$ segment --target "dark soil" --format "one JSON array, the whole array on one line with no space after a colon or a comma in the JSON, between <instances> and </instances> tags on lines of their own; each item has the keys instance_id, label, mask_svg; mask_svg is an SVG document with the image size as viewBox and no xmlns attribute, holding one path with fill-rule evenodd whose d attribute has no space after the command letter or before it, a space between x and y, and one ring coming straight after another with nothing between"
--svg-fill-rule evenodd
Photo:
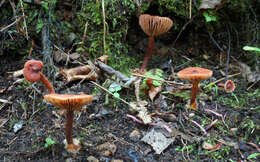
<instances>
[{"instance_id":1,"label":"dark soil","mask_svg":"<svg viewBox=\"0 0 260 162\"><path fill-rule=\"evenodd\" d=\"M212 99L202 99L203 103L199 105L198 111L191 111L184 108L186 103L182 98L169 96L159 102L165 102L168 106L175 103L175 107L171 112L177 116L177 121L165 122L184 133L204 138L197 142L190 142L177 135L174 142L160 155L156 155L151 146L141 141L141 138L154 127L137 123L125 116L129 113L128 106L109 97L111 105L104 105L105 95L104 91L98 90L95 95L95 100L90 104L80 114L75 116L74 120L73 137L80 139L82 148L76 155L67 152L64 148L63 141L65 137L65 115L59 115L57 108L47 103L42 97L46 91L40 83L33 84L29 84L24 81L16 83L14 83L18 78L8 78L9 74L7 72L15 71L21 69L26 59L22 58L9 57L9 55L0 57L0 67L1 71L0 80L0 99L8 100L11 103L0 103L0 161L63 161L67 160L78 161L87 161L88 157L93 156L101 161L109 161L113 159L119 159L123 161L187 161L201 161L230 160L237 161L245 159L250 155L257 152L257 148L248 143L253 143L259 146L259 121L260 117L259 110L260 100L259 89L259 83L252 87L251 91L246 91L247 85L246 80L240 76L235 77L237 88L234 93L238 99L239 103L233 98L235 97L220 90L217 96L214 91L202 91ZM75 82L68 84L62 77L58 77L53 84L58 93L85 93L90 95L96 86L87 81L81 83ZM213 120L218 119L217 123L207 130L207 135L203 135L197 126L183 118L182 113L196 113L192 119L203 125L205 128L210 125ZM116 146L116 151L106 156L99 150L97 146L106 142L110 142ZM120 91L120 96L129 101L135 101L134 87ZM202 147L203 140L213 144L218 144L220 139L227 143L221 143L221 148L217 150L204 150ZM203 82L207 84L215 79L214 78L221 78L219 71L225 69L216 67L212 63L208 63L209 67L214 71L213 79ZM161 112L170 112L164 107L158 107L145 96L142 98L150 102L148 108L151 113L156 107ZM48 147L44 147L47 136L56 142L55 144ZM13 126L21 121L23 122L22 128L18 132L14 133ZM210 109L215 111L224 116L223 123L221 118L211 113L205 111L205 109ZM130 133L136 129L140 134L140 137L134 137L130 137ZM154 56L155 63L160 56ZM228 97L231 102L225 101ZM113 103L116 102L115 107Z\"/></svg>"}]
</instances>

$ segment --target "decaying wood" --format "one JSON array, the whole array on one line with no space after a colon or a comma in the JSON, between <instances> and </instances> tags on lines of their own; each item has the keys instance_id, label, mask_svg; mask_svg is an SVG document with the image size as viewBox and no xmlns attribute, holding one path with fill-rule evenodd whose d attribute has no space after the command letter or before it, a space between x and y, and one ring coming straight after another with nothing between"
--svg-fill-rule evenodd
<instances>
[{"instance_id":1,"label":"decaying wood","mask_svg":"<svg viewBox=\"0 0 260 162\"><path fill-rule=\"evenodd\" d=\"M133 77L129 78L123 74L119 71L114 70L113 68L107 65L100 61L96 61L95 64L101 69L110 75L114 75L119 79L125 83L124 85L127 86L131 85L137 78L138 77Z\"/></svg>"}]
</instances>

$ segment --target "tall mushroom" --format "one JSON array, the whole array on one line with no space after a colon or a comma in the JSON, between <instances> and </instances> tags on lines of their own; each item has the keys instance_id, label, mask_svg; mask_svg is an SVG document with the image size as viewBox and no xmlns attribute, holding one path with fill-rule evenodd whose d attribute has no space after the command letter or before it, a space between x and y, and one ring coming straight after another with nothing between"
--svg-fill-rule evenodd
<instances>
[{"instance_id":1,"label":"tall mushroom","mask_svg":"<svg viewBox=\"0 0 260 162\"><path fill-rule=\"evenodd\" d=\"M149 37L149 42L143 62L140 70L142 71L146 68L148 61L150 58L151 57L154 44L154 38L157 36L162 34L166 32L172 27L173 23L171 19L166 17L154 16L152 16L148 14L143 14L139 16L139 23L142 29Z\"/></svg>"},{"instance_id":2,"label":"tall mushroom","mask_svg":"<svg viewBox=\"0 0 260 162\"><path fill-rule=\"evenodd\" d=\"M52 85L48 80L43 74L41 71L43 67L43 63L40 61L34 60L30 60L25 63L23 71L24 77L30 82L34 82L41 81L47 88L50 94L51 93L55 93L55 91Z\"/></svg>"},{"instance_id":3,"label":"tall mushroom","mask_svg":"<svg viewBox=\"0 0 260 162\"><path fill-rule=\"evenodd\" d=\"M73 121L74 111L80 111L83 106L93 101L93 96L84 94L75 95L65 94L48 94L44 96L44 97L47 102L51 103L55 106L59 108L63 109L67 111L66 116L67 116L66 123L66 133L65 131L66 137L66 142L65 147L67 150L67 151L75 153L76 152L80 149L80 145L78 140L77 139L73 139L72 136Z\"/></svg>"},{"instance_id":4,"label":"tall mushroom","mask_svg":"<svg viewBox=\"0 0 260 162\"><path fill-rule=\"evenodd\" d=\"M178 72L177 74L180 79L191 81L193 86L192 85L192 90L190 104L189 108L191 108L195 110L197 109L196 98L197 93L198 89L198 85L200 81L207 79L211 77L213 73L212 71L204 68L196 67L188 67L190 68L186 68Z\"/></svg>"},{"instance_id":5,"label":"tall mushroom","mask_svg":"<svg viewBox=\"0 0 260 162\"><path fill-rule=\"evenodd\" d=\"M52 85L45 76L41 73L41 69L43 68L43 63L40 61L34 60L30 60L25 63L23 71L24 75L24 76L28 81L33 82L41 81L47 88L49 92L50 93L44 96L44 97L46 101L51 103L57 107L67 110L66 132L66 149L70 152L77 152L80 148L79 141L75 139L72 138L72 133L74 110L80 111L83 106L89 103L93 100L93 96L84 94L77 95L67 94L56 94Z\"/></svg>"}]
</instances>

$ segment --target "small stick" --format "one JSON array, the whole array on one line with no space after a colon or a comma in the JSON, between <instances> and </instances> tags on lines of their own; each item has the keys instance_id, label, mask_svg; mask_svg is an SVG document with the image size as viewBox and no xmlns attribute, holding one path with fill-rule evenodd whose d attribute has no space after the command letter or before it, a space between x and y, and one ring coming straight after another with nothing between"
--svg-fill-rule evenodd
<instances>
[{"instance_id":1,"label":"small stick","mask_svg":"<svg viewBox=\"0 0 260 162\"><path fill-rule=\"evenodd\" d=\"M178 83L174 81L170 81L158 79L151 77L149 77L144 75L133 73L131 74L134 76L143 77L144 78L151 79L159 81L165 82L169 84L183 85L192 85L190 84Z\"/></svg>"},{"instance_id":2,"label":"small stick","mask_svg":"<svg viewBox=\"0 0 260 162\"><path fill-rule=\"evenodd\" d=\"M3 27L0 31L1 32L2 32L10 27L14 25L18 22L19 22L22 17L18 17L14 22L10 24L5 27Z\"/></svg>"},{"instance_id":3,"label":"small stick","mask_svg":"<svg viewBox=\"0 0 260 162\"><path fill-rule=\"evenodd\" d=\"M199 14L195 15L187 22L186 22L177 36L173 43L173 46L175 46L176 42L179 38L182 32L184 31L188 24L190 24L193 20L193 19Z\"/></svg>"},{"instance_id":4,"label":"small stick","mask_svg":"<svg viewBox=\"0 0 260 162\"><path fill-rule=\"evenodd\" d=\"M225 80L226 77L224 77L222 78L217 80L211 83L210 83L203 88L206 88L221 81L224 80ZM228 78L230 78L241 74L241 72L233 74L232 75L228 75Z\"/></svg>"},{"instance_id":5,"label":"small stick","mask_svg":"<svg viewBox=\"0 0 260 162\"><path fill-rule=\"evenodd\" d=\"M22 14L23 14L24 24L26 34L26 38L28 41L28 37L27 26L25 17L24 10L23 2L24 1L20 0L21 4Z\"/></svg>"},{"instance_id":6,"label":"small stick","mask_svg":"<svg viewBox=\"0 0 260 162\"><path fill-rule=\"evenodd\" d=\"M182 114L186 120L187 120L193 123L201 129L201 130L204 134L205 136L207 134L206 130L199 124L195 121L186 116L184 112Z\"/></svg>"},{"instance_id":7,"label":"small stick","mask_svg":"<svg viewBox=\"0 0 260 162\"><path fill-rule=\"evenodd\" d=\"M106 53L106 50L105 52L106 48L106 26L105 11L104 0L102 0L102 9L103 23L103 43L104 53Z\"/></svg>"},{"instance_id":8,"label":"small stick","mask_svg":"<svg viewBox=\"0 0 260 162\"><path fill-rule=\"evenodd\" d=\"M140 120L135 117L135 116L128 114L126 114L126 118L127 117L131 119L140 124L145 124ZM162 125L162 127L166 129L169 133L172 133L171 127L170 129L167 125ZM156 126L156 123L151 123L148 125Z\"/></svg>"},{"instance_id":9,"label":"small stick","mask_svg":"<svg viewBox=\"0 0 260 162\"><path fill-rule=\"evenodd\" d=\"M127 117L131 119L140 124L145 124L140 120L135 117L135 116L128 114L126 114L126 118Z\"/></svg>"},{"instance_id":10,"label":"small stick","mask_svg":"<svg viewBox=\"0 0 260 162\"><path fill-rule=\"evenodd\" d=\"M209 109L205 109L206 112L208 112L212 113L217 116L223 118L223 115L218 113L214 111Z\"/></svg>"},{"instance_id":11,"label":"small stick","mask_svg":"<svg viewBox=\"0 0 260 162\"><path fill-rule=\"evenodd\" d=\"M255 82L247 88L247 91L252 88L255 84L259 82L259 80Z\"/></svg>"},{"instance_id":12,"label":"small stick","mask_svg":"<svg viewBox=\"0 0 260 162\"><path fill-rule=\"evenodd\" d=\"M94 84L98 87L105 91L111 95L114 96L114 94L105 88L101 86L95 82L93 81L89 81ZM135 108L133 107L132 106L129 102L128 102L121 98L116 98L118 99L124 103L130 106L130 107Z\"/></svg>"},{"instance_id":13,"label":"small stick","mask_svg":"<svg viewBox=\"0 0 260 162\"><path fill-rule=\"evenodd\" d=\"M86 21L83 35L82 42L85 42L86 38L87 31L88 25L88 21Z\"/></svg>"},{"instance_id":14,"label":"small stick","mask_svg":"<svg viewBox=\"0 0 260 162\"><path fill-rule=\"evenodd\" d=\"M190 0L189 7L189 17L191 20L192 16L192 0Z\"/></svg>"},{"instance_id":15,"label":"small stick","mask_svg":"<svg viewBox=\"0 0 260 162\"><path fill-rule=\"evenodd\" d=\"M246 143L256 148L259 153L260 153L260 148L255 144L251 142Z\"/></svg>"}]
</instances>

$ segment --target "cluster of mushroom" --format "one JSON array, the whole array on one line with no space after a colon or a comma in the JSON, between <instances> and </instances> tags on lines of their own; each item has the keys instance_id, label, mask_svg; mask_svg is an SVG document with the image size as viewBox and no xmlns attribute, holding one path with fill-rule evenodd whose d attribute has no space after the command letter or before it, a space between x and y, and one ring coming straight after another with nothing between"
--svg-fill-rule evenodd
<instances>
[{"instance_id":1,"label":"cluster of mushroom","mask_svg":"<svg viewBox=\"0 0 260 162\"><path fill-rule=\"evenodd\" d=\"M73 94L56 94L52 85L48 80L42 73L41 71L43 67L43 62L34 60L30 60L25 63L23 71L24 75L24 76L27 80L31 82L35 82L40 81L47 87L49 94L44 95L44 99L48 102L51 103L57 107L63 109L67 111L66 114L67 117L66 122L66 139L65 148L70 152L74 153L80 150L80 143L77 139L73 139L72 137L72 133L73 121L74 111L80 111L83 106L89 103L93 100L93 96L84 94L75 95Z\"/></svg>"},{"instance_id":2,"label":"cluster of mushroom","mask_svg":"<svg viewBox=\"0 0 260 162\"><path fill-rule=\"evenodd\" d=\"M139 22L139 23L142 29L149 37L149 41L145 56L141 67L140 70L143 71L145 70L149 59L151 58L154 42L154 38L157 36L169 31L173 24L172 20L170 18L157 16L153 16L146 14L140 15ZM181 70L178 74L179 78L186 80L191 81L193 85L192 90L190 105L189 107L196 110L197 106L196 101L196 97L198 89L198 85L200 81L204 80L212 76L212 71L210 70L198 67L192 67Z\"/></svg>"}]
</instances>

